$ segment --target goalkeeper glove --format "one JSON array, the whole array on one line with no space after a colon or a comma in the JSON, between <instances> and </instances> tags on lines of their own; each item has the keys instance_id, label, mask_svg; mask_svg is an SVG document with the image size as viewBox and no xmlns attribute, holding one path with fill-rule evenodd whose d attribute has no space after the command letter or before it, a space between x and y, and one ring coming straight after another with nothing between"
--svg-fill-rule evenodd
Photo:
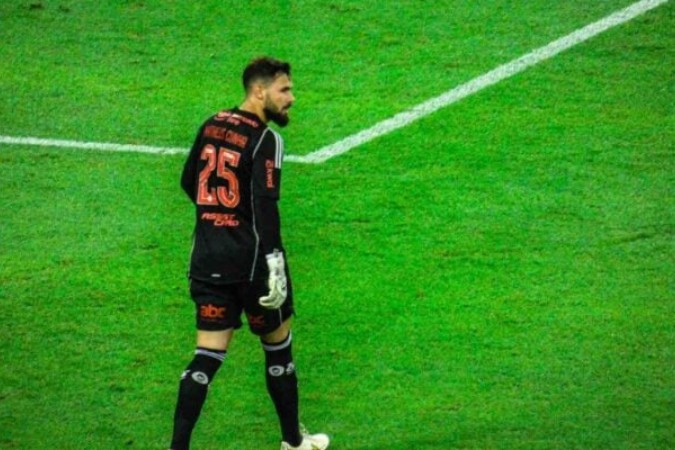
<instances>
[{"instance_id":1,"label":"goalkeeper glove","mask_svg":"<svg viewBox=\"0 0 675 450\"><path fill-rule=\"evenodd\" d=\"M259 304L268 309L277 309L285 302L287 295L287 280L285 272L285 266L283 253L275 249L273 253L266 255L266 258L269 271L268 284L269 291L268 295L259 298Z\"/></svg>"}]
</instances>

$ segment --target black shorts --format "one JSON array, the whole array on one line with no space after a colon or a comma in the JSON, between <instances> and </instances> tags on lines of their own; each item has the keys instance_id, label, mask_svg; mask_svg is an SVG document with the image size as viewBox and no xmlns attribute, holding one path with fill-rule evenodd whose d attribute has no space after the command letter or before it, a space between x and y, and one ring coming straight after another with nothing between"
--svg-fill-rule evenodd
<instances>
[{"instance_id":1,"label":"black shorts","mask_svg":"<svg viewBox=\"0 0 675 450\"><path fill-rule=\"evenodd\" d=\"M218 331L232 328L237 329L242 327L241 313L245 312L250 330L257 335L263 335L274 331L286 320L294 314L292 289L289 278L288 283L288 292L286 300L278 310L272 310L265 308L258 303L259 298L268 294L267 280L261 279L247 282L219 285L194 279L190 279L190 292L196 307L196 325L198 330L211 331Z\"/></svg>"}]
</instances>

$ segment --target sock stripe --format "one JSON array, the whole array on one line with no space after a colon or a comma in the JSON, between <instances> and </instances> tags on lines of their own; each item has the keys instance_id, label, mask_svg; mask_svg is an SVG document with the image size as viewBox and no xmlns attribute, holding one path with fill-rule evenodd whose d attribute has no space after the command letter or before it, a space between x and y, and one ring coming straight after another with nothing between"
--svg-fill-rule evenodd
<instances>
[{"instance_id":1,"label":"sock stripe","mask_svg":"<svg viewBox=\"0 0 675 450\"><path fill-rule=\"evenodd\" d=\"M226 352L211 350L201 348L197 348L195 351L195 355L201 355L205 356L210 357L217 360L218 361L222 362L225 360L226 356Z\"/></svg>"},{"instance_id":2,"label":"sock stripe","mask_svg":"<svg viewBox=\"0 0 675 450\"><path fill-rule=\"evenodd\" d=\"M290 331L289 334L285 340L279 343L275 344L269 344L262 341L261 342L264 350L269 352L282 350L290 346L292 341L292 334Z\"/></svg>"}]
</instances>

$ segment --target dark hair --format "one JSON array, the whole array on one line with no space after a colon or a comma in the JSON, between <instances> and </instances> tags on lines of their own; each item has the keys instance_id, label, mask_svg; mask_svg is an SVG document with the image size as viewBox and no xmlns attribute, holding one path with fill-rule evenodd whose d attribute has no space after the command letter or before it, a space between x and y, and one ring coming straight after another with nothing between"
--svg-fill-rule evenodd
<instances>
[{"instance_id":1,"label":"dark hair","mask_svg":"<svg viewBox=\"0 0 675 450\"><path fill-rule=\"evenodd\" d=\"M261 80L266 83L271 83L279 74L285 74L290 77L291 75L291 69L290 64L270 57L259 57L249 63L244 70L242 79L244 88L247 93L253 82Z\"/></svg>"}]
</instances>

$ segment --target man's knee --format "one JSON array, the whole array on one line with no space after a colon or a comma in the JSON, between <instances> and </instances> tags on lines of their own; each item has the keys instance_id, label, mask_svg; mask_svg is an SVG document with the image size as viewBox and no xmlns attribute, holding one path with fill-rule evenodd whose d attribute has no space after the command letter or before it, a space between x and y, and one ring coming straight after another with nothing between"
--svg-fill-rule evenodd
<instances>
[{"instance_id":1,"label":"man's knee","mask_svg":"<svg viewBox=\"0 0 675 450\"><path fill-rule=\"evenodd\" d=\"M273 331L264 335L260 336L263 344L275 344L280 343L286 340L290 333L291 327L291 318L288 318L286 321L282 322L280 326Z\"/></svg>"}]
</instances>

